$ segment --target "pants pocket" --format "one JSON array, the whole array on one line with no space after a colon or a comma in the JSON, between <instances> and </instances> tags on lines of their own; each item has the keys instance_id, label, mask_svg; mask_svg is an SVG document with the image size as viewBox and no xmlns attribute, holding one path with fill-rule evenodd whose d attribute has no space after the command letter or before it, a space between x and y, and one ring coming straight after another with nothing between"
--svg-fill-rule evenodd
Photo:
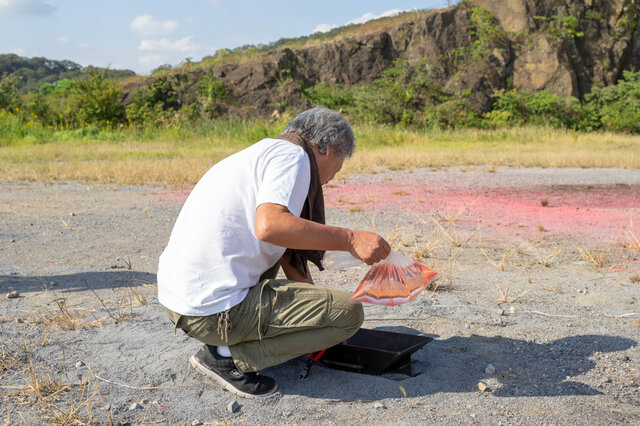
<instances>
[{"instance_id":1,"label":"pants pocket","mask_svg":"<svg viewBox=\"0 0 640 426\"><path fill-rule=\"evenodd\" d=\"M330 320L328 314L332 296L328 289L321 287L303 283L282 281L268 284L269 288L275 293L272 300L272 308L268 320L269 330L276 332L280 330L313 328L322 327Z\"/></svg>"}]
</instances>

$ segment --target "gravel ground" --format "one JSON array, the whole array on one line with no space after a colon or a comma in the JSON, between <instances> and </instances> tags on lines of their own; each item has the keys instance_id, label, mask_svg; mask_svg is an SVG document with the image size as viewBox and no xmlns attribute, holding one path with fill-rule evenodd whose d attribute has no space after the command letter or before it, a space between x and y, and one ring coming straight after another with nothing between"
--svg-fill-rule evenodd
<instances>
[{"instance_id":1,"label":"gravel ground","mask_svg":"<svg viewBox=\"0 0 640 426\"><path fill-rule=\"evenodd\" d=\"M640 423L640 323L638 319L640 290L640 170L588 169L454 168L351 176L326 187L329 223L376 231L385 236L397 250L440 272L434 287L409 303L394 307L366 306L365 327L433 337L433 341L412 355L412 375L390 374L375 376L332 370L319 363L305 380L296 378L305 360L296 359L263 372L277 379L281 391L264 400L237 399L193 371L186 360L200 345L180 332L174 333L155 295L156 263L187 192L150 187L113 187L72 184L0 184L0 379L0 419L9 424L54 422L207 424L212 423L343 423L615 424ZM353 291L367 268L343 253L328 253L325 271L314 274L317 283Z\"/></svg>"}]
</instances>

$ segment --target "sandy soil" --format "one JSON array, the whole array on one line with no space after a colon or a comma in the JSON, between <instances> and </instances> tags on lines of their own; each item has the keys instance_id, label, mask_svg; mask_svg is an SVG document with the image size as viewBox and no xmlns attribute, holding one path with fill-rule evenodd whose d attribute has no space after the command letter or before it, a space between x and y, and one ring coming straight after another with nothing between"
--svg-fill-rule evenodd
<instances>
[{"instance_id":1,"label":"sandy soil","mask_svg":"<svg viewBox=\"0 0 640 426\"><path fill-rule=\"evenodd\" d=\"M299 358L263 372L278 379L280 393L263 400L239 399L235 413L227 406L237 399L193 371L186 360L201 346L181 332L174 333L155 296L155 266L187 192L148 187L113 187L60 184L1 185L0 198L0 419L9 424L38 424L46 421L192 424L215 423L354 423L603 424L640 423L640 324L638 319L640 291L640 170L576 169L455 168L352 176L326 187L329 223L363 229L373 229L387 237L397 250L440 272L436 286L408 304L392 307L367 305L365 327L434 337L433 341L413 355L413 374L372 376L333 370L318 364L304 381L297 378L304 361ZM343 253L328 253L325 271L315 273L316 283L353 291L368 268ZM13 291L19 291L18 298L5 298Z\"/></svg>"}]
</instances>

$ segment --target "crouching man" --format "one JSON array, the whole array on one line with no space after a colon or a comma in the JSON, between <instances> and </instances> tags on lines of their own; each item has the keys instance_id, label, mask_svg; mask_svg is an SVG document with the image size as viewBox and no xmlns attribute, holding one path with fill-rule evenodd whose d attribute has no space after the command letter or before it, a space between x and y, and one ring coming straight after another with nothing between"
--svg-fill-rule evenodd
<instances>
[{"instance_id":1,"label":"crouching man","mask_svg":"<svg viewBox=\"0 0 640 426\"><path fill-rule=\"evenodd\" d=\"M325 250L342 250L369 264L380 261L390 253L389 243L375 233L325 225L322 186L332 179L355 148L354 137L351 127L339 113L325 108L313 108L298 115L285 128L283 134L274 139L265 139L221 161L211 168L196 185L186 201L178 217L166 248L160 257L158 275L159 298L173 324L205 345L189 360L193 367L234 394L249 398L270 395L278 389L275 380L256 372L307 353L330 347L352 336L362 325L363 311L361 304L350 302L348 292L314 285L306 261L311 261L322 271L321 261ZM280 266L288 279L274 279Z\"/></svg>"}]
</instances>

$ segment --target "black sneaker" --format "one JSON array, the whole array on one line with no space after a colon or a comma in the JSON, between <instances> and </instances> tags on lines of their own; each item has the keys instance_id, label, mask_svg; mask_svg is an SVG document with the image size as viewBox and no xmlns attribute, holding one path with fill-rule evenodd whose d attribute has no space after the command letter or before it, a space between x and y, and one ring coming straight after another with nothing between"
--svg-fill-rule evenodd
<instances>
[{"instance_id":1,"label":"black sneaker","mask_svg":"<svg viewBox=\"0 0 640 426\"><path fill-rule=\"evenodd\" d=\"M230 392L246 398L251 398L262 397L270 395L277 391L278 387L274 379L254 373L241 373L236 367L232 359L227 357L223 357L218 354L216 346L205 345L195 355L190 358L191 365L199 372L209 377L217 382Z\"/></svg>"}]
</instances>

